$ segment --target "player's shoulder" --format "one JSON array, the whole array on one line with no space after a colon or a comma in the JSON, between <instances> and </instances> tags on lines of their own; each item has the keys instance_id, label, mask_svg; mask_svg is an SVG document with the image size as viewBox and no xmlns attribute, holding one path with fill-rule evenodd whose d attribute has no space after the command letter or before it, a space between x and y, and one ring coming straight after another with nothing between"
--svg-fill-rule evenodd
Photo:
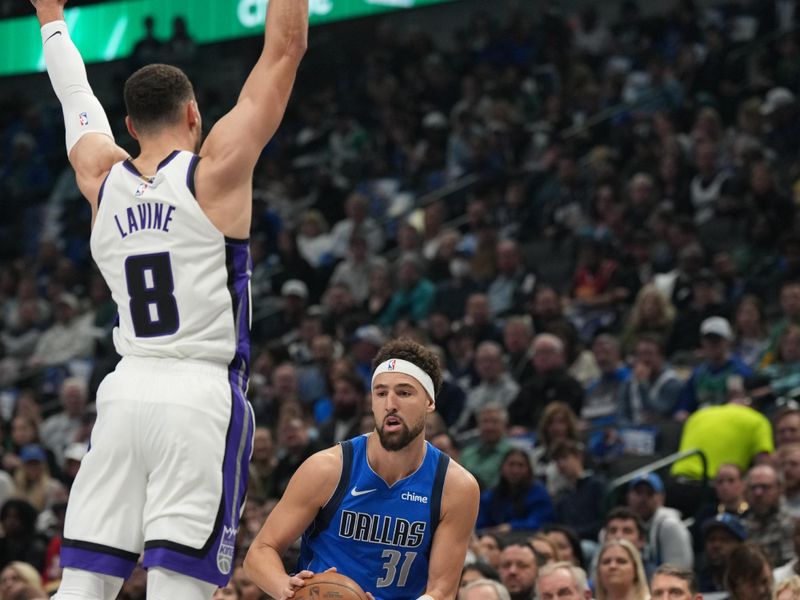
<instances>
[{"instance_id":1,"label":"player's shoulder","mask_svg":"<svg viewBox=\"0 0 800 600\"><path fill-rule=\"evenodd\" d=\"M479 494L479 484L473 475L465 468L454 460L450 460L446 476L444 493L448 496L469 498L473 495L477 497Z\"/></svg>"},{"instance_id":2,"label":"player's shoulder","mask_svg":"<svg viewBox=\"0 0 800 600\"><path fill-rule=\"evenodd\" d=\"M312 475L318 478L318 482L322 483L330 479L334 480L338 480L342 467L342 454L341 445L336 445L316 452L306 459L298 470L302 470L305 475Z\"/></svg>"}]
</instances>

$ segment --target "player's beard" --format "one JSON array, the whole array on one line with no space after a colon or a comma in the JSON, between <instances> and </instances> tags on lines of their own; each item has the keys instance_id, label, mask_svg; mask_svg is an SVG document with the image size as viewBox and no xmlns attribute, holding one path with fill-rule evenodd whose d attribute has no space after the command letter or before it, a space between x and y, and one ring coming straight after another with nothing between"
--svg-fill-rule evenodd
<instances>
[{"instance_id":1,"label":"player's beard","mask_svg":"<svg viewBox=\"0 0 800 600\"><path fill-rule=\"evenodd\" d=\"M405 421L401 421L401 429L396 432L385 432L383 423L376 427L380 442L384 449L391 452L398 451L409 445L425 428L425 418L424 416L410 428L406 425Z\"/></svg>"}]
</instances>

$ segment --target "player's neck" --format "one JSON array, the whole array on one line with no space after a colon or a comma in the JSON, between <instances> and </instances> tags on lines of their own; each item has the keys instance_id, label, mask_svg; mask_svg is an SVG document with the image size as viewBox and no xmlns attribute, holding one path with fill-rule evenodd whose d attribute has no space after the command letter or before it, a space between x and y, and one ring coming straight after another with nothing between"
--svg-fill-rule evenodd
<instances>
[{"instance_id":1,"label":"player's neck","mask_svg":"<svg viewBox=\"0 0 800 600\"><path fill-rule=\"evenodd\" d=\"M195 151L190 137L176 131L168 130L155 135L140 138L140 154L133 159L133 163L140 172L145 175L154 175L160 163L175 150Z\"/></svg>"},{"instance_id":2,"label":"player's neck","mask_svg":"<svg viewBox=\"0 0 800 600\"><path fill-rule=\"evenodd\" d=\"M367 449L367 458L371 469L390 486L402 479L414 473L420 466L425 457L426 449L424 437L420 435L404 448L396 451L387 451L381 444L377 434L373 432L368 438Z\"/></svg>"}]
</instances>

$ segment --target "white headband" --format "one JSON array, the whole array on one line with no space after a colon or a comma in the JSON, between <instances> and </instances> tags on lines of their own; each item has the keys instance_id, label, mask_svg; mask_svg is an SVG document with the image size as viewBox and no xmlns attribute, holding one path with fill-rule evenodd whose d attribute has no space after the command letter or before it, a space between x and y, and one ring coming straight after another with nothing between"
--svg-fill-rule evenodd
<instances>
[{"instance_id":1,"label":"white headband","mask_svg":"<svg viewBox=\"0 0 800 600\"><path fill-rule=\"evenodd\" d=\"M395 373L402 373L410 376L419 382L428 394L431 400L435 402L435 396L433 380L425 371L413 363L402 359L391 358L378 365L373 374L372 378L371 387L374 388L375 384L375 379L379 374L388 372Z\"/></svg>"}]
</instances>

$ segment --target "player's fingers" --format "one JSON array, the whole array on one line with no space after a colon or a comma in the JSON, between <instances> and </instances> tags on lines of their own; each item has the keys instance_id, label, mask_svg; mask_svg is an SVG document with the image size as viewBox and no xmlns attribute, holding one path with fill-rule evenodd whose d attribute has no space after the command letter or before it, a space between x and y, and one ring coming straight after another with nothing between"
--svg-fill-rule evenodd
<instances>
[{"instance_id":1,"label":"player's fingers","mask_svg":"<svg viewBox=\"0 0 800 600\"><path fill-rule=\"evenodd\" d=\"M365 592L367 596L368 600L375 600L374 596L369 592Z\"/></svg>"},{"instance_id":2,"label":"player's fingers","mask_svg":"<svg viewBox=\"0 0 800 600\"><path fill-rule=\"evenodd\" d=\"M331 567L327 569L323 572L335 572L337 571L336 567Z\"/></svg>"},{"instance_id":3,"label":"player's fingers","mask_svg":"<svg viewBox=\"0 0 800 600\"><path fill-rule=\"evenodd\" d=\"M315 573L309 570L304 570L295 574L295 578L299 578L302 580L307 579L313 576L314 574Z\"/></svg>"}]
</instances>

